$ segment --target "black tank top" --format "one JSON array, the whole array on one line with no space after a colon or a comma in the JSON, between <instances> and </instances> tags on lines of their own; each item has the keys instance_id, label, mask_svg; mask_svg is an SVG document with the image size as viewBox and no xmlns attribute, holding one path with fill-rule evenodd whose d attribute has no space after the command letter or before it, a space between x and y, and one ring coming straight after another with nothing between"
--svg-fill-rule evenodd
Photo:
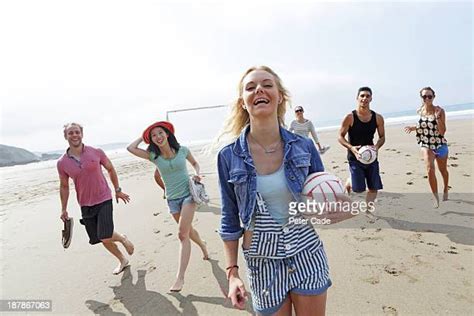
<instances>
[{"instance_id":1,"label":"black tank top","mask_svg":"<svg viewBox=\"0 0 474 316\"><path fill-rule=\"evenodd\" d=\"M354 146L374 145L373 141L374 135L377 129L376 114L375 112L371 110L372 115L370 121L365 123L361 121L358 117L356 110L352 111L353 117L353 124L348 130L349 143ZM353 153L349 149L347 156L348 160L357 160Z\"/></svg>"}]
</instances>

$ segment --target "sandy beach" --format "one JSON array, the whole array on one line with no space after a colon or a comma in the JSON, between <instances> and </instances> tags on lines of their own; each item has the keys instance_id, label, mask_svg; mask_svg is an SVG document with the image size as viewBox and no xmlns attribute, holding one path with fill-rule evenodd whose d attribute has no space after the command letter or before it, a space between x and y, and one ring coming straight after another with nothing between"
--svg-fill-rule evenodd
<instances>
[{"instance_id":1,"label":"sandy beach","mask_svg":"<svg viewBox=\"0 0 474 316\"><path fill-rule=\"evenodd\" d=\"M131 267L118 277L111 274L117 263L100 245L90 246L83 226L79 224L80 210L72 190L70 197L68 214L75 219L74 237L70 249L62 249L59 192L59 183L54 162L4 168L0 172L2 181L0 202L1 244L1 299L52 299L53 314L100 315L240 315L253 314L251 305L244 311L235 310L224 296L227 289L222 241L217 232L220 220L220 204L214 155L205 157L198 148L190 147L200 164L211 201L208 206L202 206L195 215L194 226L208 243L211 260L204 261L198 248L194 245L183 292L171 294L167 291L174 280L178 259L177 225L169 214L162 193L153 180L154 165L126 153L111 156L124 191L131 196L131 204L113 204L116 231L127 234L135 245L135 253L131 258ZM447 140L449 144L450 200L442 203L438 209L433 208L424 166L414 135L405 135L401 125L386 127L386 143L379 154L384 190L380 192L375 213L379 218L374 224L362 215L341 223L319 229L329 260L333 285L328 292L327 315L431 315L435 314L466 315L474 313L473 285L474 281L474 211L473 164L474 156L473 137L474 121L470 119L452 121L448 120ZM322 143L332 147L322 158L326 169L345 180L348 176L345 150L337 142L336 130L318 133ZM243 259L240 253L241 276L246 279ZM437 173L439 187L441 192L441 175ZM88 134L84 142L93 142Z\"/></svg>"}]
</instances>

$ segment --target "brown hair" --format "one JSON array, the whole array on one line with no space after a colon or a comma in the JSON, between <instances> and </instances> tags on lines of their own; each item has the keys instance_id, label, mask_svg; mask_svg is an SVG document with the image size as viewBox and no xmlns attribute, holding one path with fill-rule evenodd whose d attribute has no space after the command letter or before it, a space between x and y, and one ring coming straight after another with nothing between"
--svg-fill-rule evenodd
<instances>
[{"instance_id":1,"label":"brown hair","mask_svg":"<svg viewBox=\"0 0 474 316\"><path fill-rule=\"evenodd\" d=\"M76 126L80 128L81 134L83 134L83 126L81 124L73 122L65 124L64 124L63 128L64 138L67 138L67 130L71 127Z\"/></svg>"}]
</instances>

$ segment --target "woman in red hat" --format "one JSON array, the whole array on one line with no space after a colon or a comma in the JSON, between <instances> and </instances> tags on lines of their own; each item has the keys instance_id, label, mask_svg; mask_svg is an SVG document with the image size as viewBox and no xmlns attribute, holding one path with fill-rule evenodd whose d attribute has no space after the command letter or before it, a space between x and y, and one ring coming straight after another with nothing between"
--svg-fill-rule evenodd
<instances>
[{"instance_id":1,"label":"woman in red hat","mask_svg":"<svg viewBox=\"0 0 474 316\"><path fill-rule=\"evenodd\" d=\"M209 259L206 246L196 230L192 226L192 221L196 208L196 204L193 200L189 188L188 172L186 164L186 160L190 162L195 171L194 179L200 181L199 171L200 167L188 148L179 144L174 134L174 127L170 122L164 121L160 121L151 125L144 131L142 136L130 144L127 148L128 151L139 157L153 162L157 167L155 174L155 179L160 187L164 190L170 212L178 224L178 237L180 241L180 254L179 265L176 282L169 290L173 292L179 292L182 288L184 284L184 275L189 262L191 251L191 247L190 240L194 241L201 249L205 260ZM140 149L138 146L143 141L150 146L146 150Z\"/></svg>"}]
</instances>

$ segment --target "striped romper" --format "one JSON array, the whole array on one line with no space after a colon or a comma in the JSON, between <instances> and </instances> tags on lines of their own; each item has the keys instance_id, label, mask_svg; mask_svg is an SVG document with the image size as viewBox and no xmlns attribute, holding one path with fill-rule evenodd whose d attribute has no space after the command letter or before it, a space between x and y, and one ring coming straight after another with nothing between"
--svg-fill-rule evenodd
<instances>
[{"instance_id":1,"label":"striped romper","mask_svg":"<svg viewBox=\"0 0 474 316\"><path fill-rule=\"evenodd\" d=\"M326 256L322 242L312 226L308 225L297 224L290 222L282 226L273 219L268 211L267 206L261 195L257 192L257 199L255 215L255 223L250 248L243 250L247 266L247 272L254 308L258 312L265 315L272 314L279 310L290 291L297 294L306 295L316 295L324 293L331 284Z\"/></svg>"}]
</instances>

